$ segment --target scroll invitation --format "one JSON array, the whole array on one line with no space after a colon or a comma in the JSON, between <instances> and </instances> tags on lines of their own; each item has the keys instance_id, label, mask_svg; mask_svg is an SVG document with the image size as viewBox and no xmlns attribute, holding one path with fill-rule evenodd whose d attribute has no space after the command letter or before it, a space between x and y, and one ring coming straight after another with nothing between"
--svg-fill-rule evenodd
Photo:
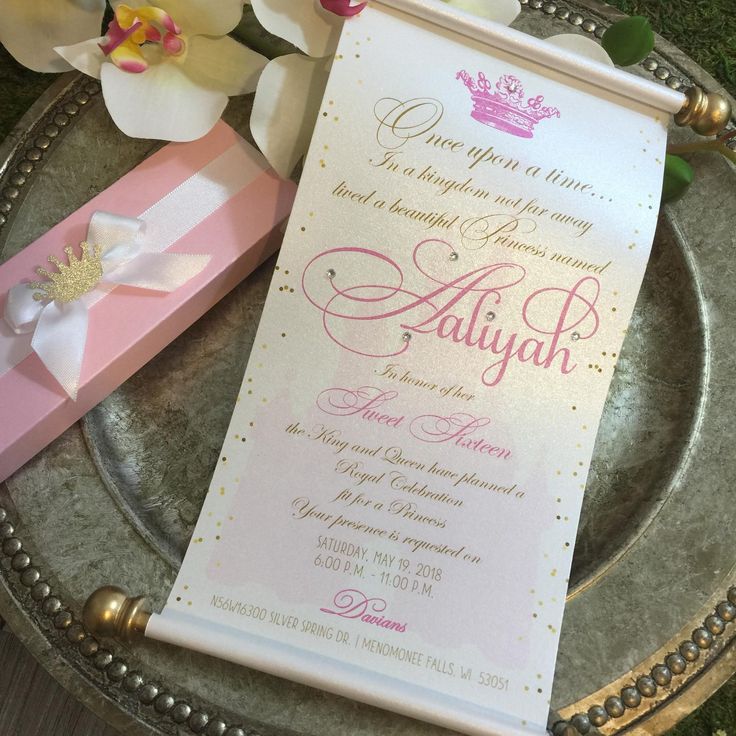
<instances>
[{"instance_id":1,"label":"scroll invitation","mask_svg":"<svg viewBox=\"0 0 736 736\"><path fill-rule=\"evenodd\" d=\"M146 634L470 734L540 733L545 728L576 529L599 418L647 262L658 213L668 115L683 104L680 94L431 2L376 1L344 28L283 247L222 454L184 562L163 614L152 616Z\"/></svg>"}]
</instances>

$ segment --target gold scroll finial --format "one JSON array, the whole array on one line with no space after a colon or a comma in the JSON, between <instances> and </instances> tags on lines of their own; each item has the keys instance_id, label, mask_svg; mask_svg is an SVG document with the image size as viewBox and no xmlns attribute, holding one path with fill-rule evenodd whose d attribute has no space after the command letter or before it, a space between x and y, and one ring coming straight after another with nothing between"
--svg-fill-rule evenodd
<instances>
[{"instance_id":1,"label":"gold scroll finial","mask_svg":"<svg viewBox=\"0 0 736 736\"><path fill-rule=\"evenodd\" d=\"M716 93L706 93L700 87L692 86L685 91L686 101L683 107L674 117L675 123L679 126L688 126L701 135L706 136L715 136L725 129L731 117L731 104L723 95Z\"/></svg>"},{"instance_id":2,"label":"gold scroll finial","mask_svg":"<svg viewBox=\"0 0 736 736\"><path fill-rule=\"evenodd\" d=\"M129 597L123 589L113 586L105 586L97 590L89 596L84 606L82 617L84 625L92 634L103 637L116 638L127 641L143 634L151 614L148 609L145 597Z\"/></svg>"}]
</instances>

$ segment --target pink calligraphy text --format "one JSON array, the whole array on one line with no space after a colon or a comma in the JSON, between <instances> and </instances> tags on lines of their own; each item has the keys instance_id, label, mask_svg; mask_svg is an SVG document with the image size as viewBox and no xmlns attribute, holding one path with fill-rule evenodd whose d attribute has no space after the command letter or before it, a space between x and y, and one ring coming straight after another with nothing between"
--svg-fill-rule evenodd
<instances>
[{"instance_id":1,"label":"pink calligraphy text","mask_svg":"<svg viewBox=\"0 0 736 736\"><path fill-rule=\"evenodd\" d=\"M370 386L365 386L356 389L338 388L331 388L321 392L317 398L317 405L323 412L335 416L358 416L362 419L391 427L398 428L404 420L404 416L397 416L385 413L381 409L383 404L390 401L398 396L398 391L386 391Z\"/></svg>"},{"instance_id":2,"label":"pink calligraphy text","mask_svg":"<svg viewBox=\"0 0 736 736\"><path fill-rule=\"evenodd\" d=\"M302 276L302 288L309 302L321 312L324 330L330 339L348 351L362 356L383 358L400 355L410 348L412 334L426 335L493 356L480 375L483 384L492 388L503 380L512 364L528 364L539 369L555 369L565 376L577 368L569 348L560 344L573 336L584 341L597 333L600 321L596 305L600 294L600 282L593 276L582 277L570 287L551 285L518 296L516 292L526 277L526 270L518 264L507 262L489 264L451 276L445 275L454 250L445 240L429 239L418 243L412 254L412 282L421 285L408 288L406 275L397 262L380 251L359 247L339 247L321 252L308 263ZM498 307L507 305L516 312L505 319ZM514 326L504 329L503 320Z\"/></svg>"},{"instance_id":3,"label":"pink calligraphy text","mask_svg":"<svg viewBox=\"0 0 736 736\"><path fill-rule=\"evenodd\" d=\"M456 413L448 416L444 416L429 414L417 417L410 423L410 432L418 440L429 443L451 443L461 448L504 459L511 459L511 450L496 445L482 437L471 437L481 428L486 426L492 421L488 417L477 417L464 413Z\"/></svg>"},{"instance_id":4,"label":"pink calligraphy text","mask_svg":"<svg viewBox=\"0 0 736 736\"><path fill-rule=\"evenodd\" d=\"M357 589L345 589L338 592L333 598L333 608L319 608L324 613L334 615L347 619L358 619L365 623L400 632L406 631L407 624L388 619L381 615L387 606L386 601L378 597L369 597Z\"/></svg>"}]
</instances>

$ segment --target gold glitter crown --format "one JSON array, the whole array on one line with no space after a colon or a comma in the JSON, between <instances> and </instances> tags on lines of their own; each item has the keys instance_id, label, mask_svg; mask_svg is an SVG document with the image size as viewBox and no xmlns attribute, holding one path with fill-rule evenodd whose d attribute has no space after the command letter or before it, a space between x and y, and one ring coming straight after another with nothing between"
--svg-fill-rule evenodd
<instances>
[{"instance_id":1,"label":"gold glitter crown","mask_svg":"<svg viewBox=\"0 0 736 736\"><path fill-rule=\"evenodd\" d=\"M86 242L81 242L81 257L77 259L71 246L67 246L63 249L67 256L68 265L63 263L56 257L52 255L48 257L48 261L57 267L58 272L50 272L42 268L37 269L38 275L47 280L30 283L28 287L37 291L33 298L38 301L51 300L63 303L74 301L97 286L103 275L102 259L101 254L103 249L98 245L91 246Z\"/></svg>"}]
</instances>

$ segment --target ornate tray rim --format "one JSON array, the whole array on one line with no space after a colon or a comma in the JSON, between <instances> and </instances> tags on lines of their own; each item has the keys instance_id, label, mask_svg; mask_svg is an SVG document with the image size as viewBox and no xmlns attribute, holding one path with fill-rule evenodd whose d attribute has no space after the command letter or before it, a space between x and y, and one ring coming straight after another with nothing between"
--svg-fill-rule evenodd
<instances>
[{"instance_id":1,"label":"ornate tray rim","mask_svg":"<svg viewBox=\"0 0 736 736\"><path fill-rule=\"evenodd\" d=\"M0 610L13 631L54 677L73 674L73 686L66 685L81 702L116 728L143 733L165 733L179 725L194 733L206 733L215 736L245 736L246 731L238 725L230 726L144 680L141 673L129 672L125 661L85 632L78 618L57 598L17 538L7 510L0 505ZM707 654L699 666L677 689L657 698L657 685L665 685L666 676L651 689L649 681L637 685L641 706L626 709L626 716L612 725L608 718L618 712L621 699L609 693L632 683L633 670L589 697L565 707L560 715L584 727L585 721L572 716L590 711L594 727L609 722L605 732L637 735L663 733L700 704L736 671L736 630L727 624L734 619L721 613L736 605L736 585L716 594L677 635L637 667L637 673L663 666L666 656L682 650L677 643L700 638L694 648ZM22 201L24 185L36 165L92 97L101 92L98 83L70 72L53 84L24 115L0 147L0 178L10 183L0 193L0 229L4 224L16 201ZM645 70L675 90L694 82L710 90L727 94L721 85L675 46L658 36L654 52L671 63L668 68L652 56L641 63ZM567 22L599 38L607 25L625 15L597 0L583 0L587 16L553 0L519 0L526 12L540 12ZM68 656L59 656L56 646L60 634L107 677L104 688ZM120 701L121 690L150 708L130 713ZM31 605L24 610L19 598L30 593ZM258 736L257 732L249 729L248 736Z\"/></svg>"}]
</instances>

